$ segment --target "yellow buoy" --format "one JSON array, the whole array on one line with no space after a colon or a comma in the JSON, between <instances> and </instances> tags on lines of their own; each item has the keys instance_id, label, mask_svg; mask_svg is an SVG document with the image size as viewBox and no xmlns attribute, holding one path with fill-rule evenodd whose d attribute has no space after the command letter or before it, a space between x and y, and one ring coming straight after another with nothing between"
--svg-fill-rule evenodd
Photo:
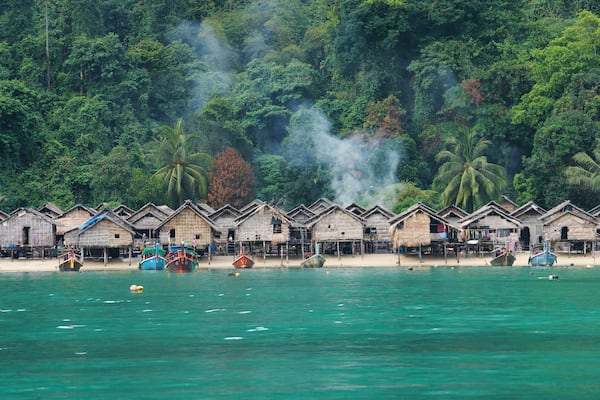
<instances>
[{"instance_id":1,"label":"yellow buoy","mask_svg":"<svg viewBox=\"0 0 600 400\"><path fill-rule=\"evenodd\" d=\"M144 291L144 287L141 285L132 284L130 287L130 291L139 293Z\"/></svg>"}]
</instances>

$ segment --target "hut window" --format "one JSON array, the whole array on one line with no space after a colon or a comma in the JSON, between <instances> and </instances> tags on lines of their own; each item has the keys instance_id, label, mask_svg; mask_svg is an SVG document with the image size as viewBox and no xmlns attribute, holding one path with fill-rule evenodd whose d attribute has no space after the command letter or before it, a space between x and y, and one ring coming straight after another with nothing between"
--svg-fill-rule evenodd
<instances>
[{"instance_id":1,"label":"hut window","mask_svg":"<svg viewBox=\"0 0 600 400\"><path fill-rule=\"evenodd\" d=\"M23 227L23 232L22 243L24 245L29 245L30 227L26 227Z\"/></svg>"},{"instance_id":2,"label":"hut window","mask_svg":"<svg viewBox=\"0 0 600 400\"><path fill-rule=\"evenodd\" d=\"M280 224L273 224L273 232L274 234L278 234L282 233L282 225Z\"/></svg>"},{"instance_id":3,"label":"hut window","mask_svg":"<svg viewBox=\"0 0 600 400\"><path fill-rule=\"evenodd\" d=\"M169 232L169 236L170 238L174 238L176 237L175 233L175 229L171 229Z\"/></svg>"},{"instance_id":4,"label":"hut window","mask_svg":"<svg viewBox=\"0 0 600 400\"><path fill-rule=\"evenodd\" d=\"M568 227L562 227L561 230L561 240L568 240L568 231L569 231Z\"/></svg>"},{"instance_id":5,"label":"hut window","mask_svg":"<svg viewBox=\"0 0 600 400\"><path fill-rule=\"evenodd\" d=\"M200 239L200 234L196 234L195 237L195 239Z\"/></svg>"},{"instance_id":6,"label":"hut window","mask_svg":"<svg viewBox=\"0 0 600 400\"><path fill-rule=\"evenodd\" d=\"M120 234L119 233L115 233L114 236L115 239L119 239L120 238Z\"/></svg>"},{"instance_id":7,"label":"hut window","mask_svg":"<svg viewBox=\"0 0 600 400\"><path fill-rule=\"evenodd\" d=\"M255 234L255 240L257 241L261 240L261 235L257 234L256 236Z\"/></svg>"}]
</instances>

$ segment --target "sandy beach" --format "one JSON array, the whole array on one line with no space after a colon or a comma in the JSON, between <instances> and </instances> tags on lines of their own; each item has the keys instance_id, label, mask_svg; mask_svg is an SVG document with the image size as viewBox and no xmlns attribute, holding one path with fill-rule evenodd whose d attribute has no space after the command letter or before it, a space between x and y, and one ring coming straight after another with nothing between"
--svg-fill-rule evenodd
<instances>
[{"instance_id":1,"label":"sandy beach","mask_svg":"<svg viewBox=\"0 0 600 400\"><path fill-rule=\"evenodd\" d=\"M488 266L492 257L485 255L470 254L467 256L461 255L458 260L454 257L443 258L428 256L401 255L400 259L396 254L367 254L369 255L344 256L340 257L329 255L323 268L356 268L379 267L404 268L455 267L467 267ZM49 272L58 271L58 259L19 259L1 258L0 263L0 272ZM126 259L111 259L106 265L102 262L86 260L80 272L93 271L120 271L137 270L138 261L135 257L130 260ZM592 253L586 255L558 253L556 267L592 267L600 265L600 254ZM297 258L279 258L271 257L266 259L260 258L255 258L254 269L267 268L299 268L301 260ZM201 259L197 269L232 269L232 256L218 256L209 261L205 258ZM513 267L528 267L529 253L516 253L516 260Z\"/></svg>"}]
</instances>

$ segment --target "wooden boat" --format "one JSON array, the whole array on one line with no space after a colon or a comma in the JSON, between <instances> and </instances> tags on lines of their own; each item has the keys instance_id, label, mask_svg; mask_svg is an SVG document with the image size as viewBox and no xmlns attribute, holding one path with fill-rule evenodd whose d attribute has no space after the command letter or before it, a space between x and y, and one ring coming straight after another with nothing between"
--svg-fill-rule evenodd
<instances>
[{"instance_id":1,"label":"wooden boat","mask_svg":"<svg viewBox=\"0 0 600 400\"><path fill-rule=\"evenodd\" d=\"M83 256L77 252L71 247L70 251L63 256L58 266L60 271L70 271L75 272L79 271L83 264Z\"/></svg>"},{"instance_id":2,"label":"wooden boat","mask_svg":"<svg viewBox=\"0 0 600 400\"><path fill-rule=\"evenodd\" d=\"M300 263L301 267L306 268L322 268L326 260L324 256L320 254L320 248L318 243L316 246L316 250L315 254L309 257L302 262Z\"/></svg>"},{"instance_id":3,"label":"wooden boat","mask_svg":"<svg viewBox=\"0 0 600 400\"><path fill-rule=\"evenodd\" d=\"M556 255L550 251L550 241L547 239L544 245L543 251L537 252L533 254L529 257L529 262L528 260L530 266L541 266L548 267L553 266L557 259Z\"/></svg>"},{"instance_id":4,"label":"wooden boat","mask_svg":"<svg viewBox=\"0 0 600 400\"><path fill-rule=\"evenodd\" d=\"M242 250L241 255L234 260L233 265L236 268L252 268L254 264L254 260L253 260L249 257L245 255L245 250L243 246L242 245Z\"/></svg>"},{"instance_id":5,"label":"wooden boat","mask_svg":"<svg viewBox=\"0 0 600 400\"><path fill-rule=\"evenodd\" d=\"M495 257L490 261L490 265L495 266L511 266L515 263L516 258L511 250L510 251L508 247L499 252L501 253Z\"/></svg>"},{"instance_id":6,"label":"wooden boat","mask_svg":"<svg viewBox=\"0 0 600 400\"><path fill-rule=\"evenodd\" d=\"M148 246L144 248L142 253L141 258L138 264L138 268L142 270L163 270L168 262L165 256L166 252L160 248L160 244L156 242L155 246Z\"/></svg>"},{"instance_id":7,"label":"wooden boat","mask_svg":"<svg viewBox=\"0 0 600 400\"><path fill-rule=\"evenodd\" d=\"M300 265L304 268L322 268L326 260L324 256L320 254L315 254L303 261Z\"/></svg>"},{"instance_id":8,"label":"wooden boat","mask_svg":"<svg viewBox=\"0 0 600 400\"><path fill-rule=\"evenodd\" d=\"M172 272L194 272L198 264L197 255L195 251L189 248L185 244L181 246L172 246L169 248L169 252L167 256L167 263L165 267L166 270Z\"/></svg>"}]
</instances>

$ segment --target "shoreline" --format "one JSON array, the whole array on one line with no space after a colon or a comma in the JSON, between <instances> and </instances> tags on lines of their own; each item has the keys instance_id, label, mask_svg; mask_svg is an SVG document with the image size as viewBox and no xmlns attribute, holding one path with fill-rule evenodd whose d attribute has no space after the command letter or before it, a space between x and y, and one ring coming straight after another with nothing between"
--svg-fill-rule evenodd
<instances>
[{"instance_id":1,"label":"shoreline","mask_svg":"<svg viewBox=\"0 0 600 400\"><path fill-rule=\"evenodd\" d=\"M369 254L353 256L349 255L340 257L330 255L326 256L327 260L323 268L398 268L405 269L427 267L488 267L492 256L480 256L476 254L462 255L458 260L454 256L446 259L442 257L403 255L399 257L395 254ZM58 259L13 259L1 258L0 263L0 273L13 272L53 272L58 271ZM92 261L86 261L80 271L138 271L138 258L132 258L131 260L127 259L111 259L106 265L102 262ZM586 255L578 254L566 254L558 253L555 268L568 267L583 267L588 268L600 265L600 254L591 253ZM253 269L284 268L299 269L302 260L298 258L264 258L257 257ZM216 256L210 262L205 258L200 260L197 270L234 270L232 264L233 256ZM512 268L528 267L529 252L516 253L516 260Z\"/></svg>"}]
</instances>

